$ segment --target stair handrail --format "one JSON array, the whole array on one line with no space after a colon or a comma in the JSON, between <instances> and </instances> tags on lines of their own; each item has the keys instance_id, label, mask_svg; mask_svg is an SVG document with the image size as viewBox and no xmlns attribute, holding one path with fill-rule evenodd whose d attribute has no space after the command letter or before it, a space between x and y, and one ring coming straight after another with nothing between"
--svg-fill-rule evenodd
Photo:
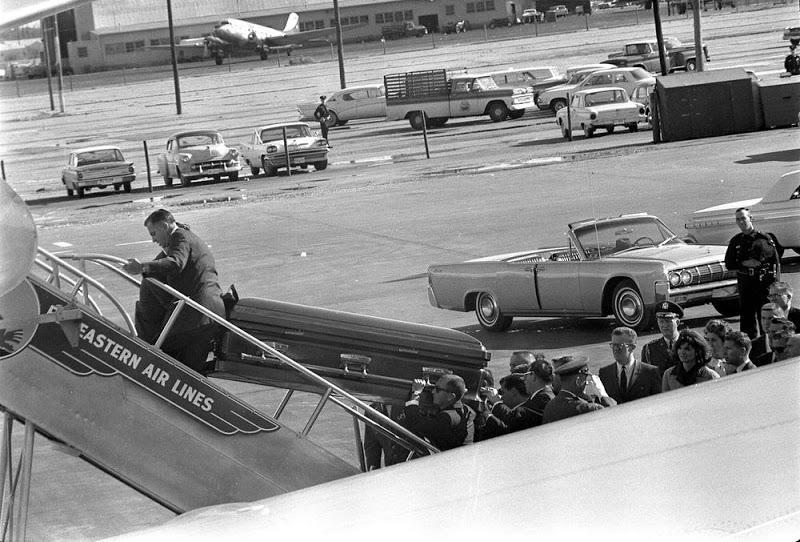
<instances>
[{"instance_id":1,"label":"stair handrail","mask_svg":"<svg viewBox=\"0 0 800 542\"><path fill-rule=\"evenodd\" d=\"M330 382L271 346L246 332L171 287L152 277L143 278L179 300L178 305L162 331L156 346L160 345L169 332L183 306L188 305L249 343L268 353L324 389L346 399L354 405L364 410L364 415L332 396L331 401L345 410L352 416L371 426L411 452L440 453L437 448L393 420L338 386ZM78 254L63 254L58 256L40 247L37 250L48 259L56 263L56 269L63 268L76 275L96 288L111 301L124 318L129 332L135 336L135 325L127 312L119 301L99 282L91 277L85 272L63 261L67 259L83 262L90 261L108 269L137 287L141 286L141 281L125 272L120 266L128 261L112 255L94 253ZM54 270L37 261L38 264L52 273ZM417 444L415 448L411 443Z\"/></svg>"}]
</instances>

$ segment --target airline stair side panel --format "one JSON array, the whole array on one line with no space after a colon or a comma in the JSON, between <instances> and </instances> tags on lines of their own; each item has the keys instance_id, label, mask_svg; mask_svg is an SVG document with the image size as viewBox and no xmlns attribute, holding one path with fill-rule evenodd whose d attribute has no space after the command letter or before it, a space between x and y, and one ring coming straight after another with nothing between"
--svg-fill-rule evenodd
<instances>
[{"instance_id":1,"label":"airline stair side panel","mask_svg":"<svg viewBox=\"0 0 800 542\"><path fill-rule=\"evenodd\" d=\"M468 389L468 395L473 398L482 384L483 371L491 357L480 341L466 334L450 329L258 298L241 298L233 309L229 319L233 324L351 393L363 399L384 402L403 401L407 399L413 379L428 377L432 382L438 374L454 373L463 377ZM308 391L322 392L298 373L287 369L277 358L257 349L233 335L227 334L217 354L216 370L245 380Z\"/></svg>"},{"instance_id":2,"label":"airline stair side panel","mask_svg":"<svg viewBox=\"0 0 800 542\"><path fill-rule=\"evenodd\" d=\"M31 421L40 431L74 448L84 457L176 512L217 504L265 498L355 474L358 469L258 411L205 378L83 306L72 314L79 314L76 320L52 318L69 301L65 294L34 277L29 278L0 300L0 311L4 318L0 335L7 338L0 347L0 405L15 416Z\"/></svg>"}]
</instances>

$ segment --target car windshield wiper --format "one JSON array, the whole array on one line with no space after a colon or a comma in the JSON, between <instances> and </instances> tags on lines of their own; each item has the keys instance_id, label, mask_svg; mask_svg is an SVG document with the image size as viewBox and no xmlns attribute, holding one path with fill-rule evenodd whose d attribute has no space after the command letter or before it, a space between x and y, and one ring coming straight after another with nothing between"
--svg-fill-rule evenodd
<instances>
[{"instance_id":1,"label":"car windshield wiper","mask_svg":"<svg viewBox=\"0 0 800 542\"><path fill-rule=\"evenodd\" d=\"M673 234L657 245L657 247L661 247L673 240L677 237L675 234Z\"/></svg>"}]
</instances>

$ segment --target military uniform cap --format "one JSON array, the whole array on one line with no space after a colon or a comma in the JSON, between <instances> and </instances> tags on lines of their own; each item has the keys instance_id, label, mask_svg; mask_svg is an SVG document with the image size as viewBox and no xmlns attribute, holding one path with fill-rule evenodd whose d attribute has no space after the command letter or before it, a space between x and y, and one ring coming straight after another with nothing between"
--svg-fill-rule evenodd
<instances>
[{"instance_id":1,"label":"military uniform cap","mask_svg":"<svg viewBox=\"0 0 800 542\"><path fill-rule=\"evenodd\" d=\"M575 354L573 355L567 355L553 360L556 374L561 375L582 372L588 373L589 371L588 365L589 357L584 354Z\"/></svg>"},{"instance_id":2,"label":"military uniform cap","mask_svg":"<svg viewBox=\"0 0 800 542\"><path fill-rule=\"evenodd\" d=\"M677 304L671 301L664 301L657 304L655 311L656 312L656 316L660 316L669 318L674 317L679 318L683 318L684 314L683 309Z\"/></svg>"}]
</instances>

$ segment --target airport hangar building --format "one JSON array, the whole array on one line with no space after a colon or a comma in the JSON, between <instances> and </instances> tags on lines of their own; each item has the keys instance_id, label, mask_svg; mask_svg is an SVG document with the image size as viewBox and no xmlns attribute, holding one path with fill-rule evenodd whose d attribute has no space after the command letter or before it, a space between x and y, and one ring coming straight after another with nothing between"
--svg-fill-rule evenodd
<instances>
[{"instance_id":1,"label":"airport hangar building","mask_svg":"<svg viewBox=\"0 0 800 542\"><path fill-rule=\"evenodd\" d=\"M96 0L60 14L58 18L62 59L76 74L127 67L131 68L170 63L169 34L165 0ZM347 30L343 38L346 43L380 38L383 26L410 21L426 26L431 32L440 32L445 25L465 18L474 26L480 26L498 18L520 16L523 10L534 5L534 0L401 0L378 2L371 0L340 0L339 8L342 25L360 25ZM218 0L214 2L196 2L192 0L172 0L174 35L176 43L183 39L200 37L209 33L220 20L232 17L282 30L290 12L298 12L300 31L336 26L332 0L323 1L307 0ZM177 53L179 61L198 59L204 55L204 47L188 48L180 47Z\"/></svg>"}]
</instances>

